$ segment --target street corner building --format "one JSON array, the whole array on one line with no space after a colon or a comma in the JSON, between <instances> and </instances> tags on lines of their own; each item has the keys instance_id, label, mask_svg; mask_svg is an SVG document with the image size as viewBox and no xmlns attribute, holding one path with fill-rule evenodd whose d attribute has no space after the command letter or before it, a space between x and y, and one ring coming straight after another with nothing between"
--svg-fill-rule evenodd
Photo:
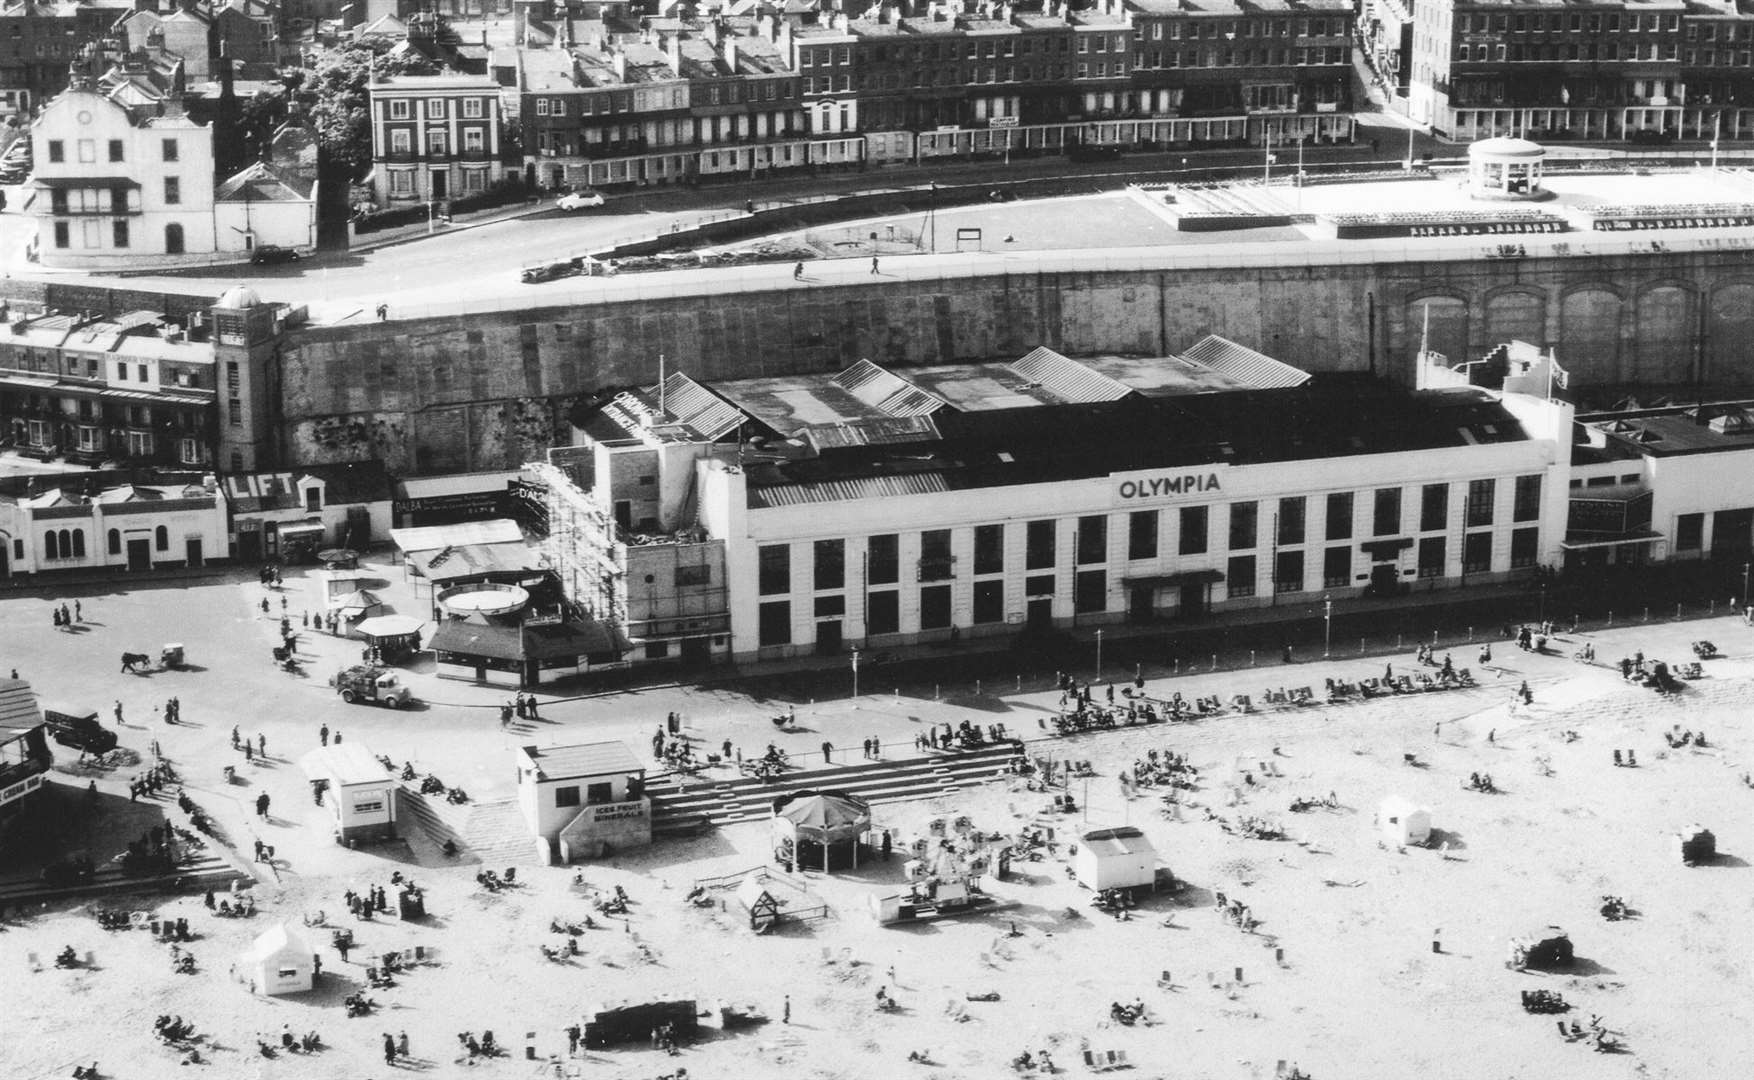
<instances>
[{"instance_id":1,"label":"street corner building","mask_svg":"<svg viewBox=\"0 0 1754 1080\"><path fill-rule=\"evenodd\" d=\"M636 659L760 660L1018 632L1023 626L1093 627L1122 622L1197 620L1211 612L1507 581L1559 562L1566 535L1573 406L1534 392L1541 376L1525 371L1496 391L1474 386L1436 357L1416 390L1361 375L1312 375L1214 335L1175 356L1070 358L1040 347L1016 361L891 370L865 360L838 374L701 383L675 372L658 385L625 392L575 418L576 446L554 450L539 471L552 494L544 552L572 598L596 617L624 629Z\"/></svg>"}]
</instances>

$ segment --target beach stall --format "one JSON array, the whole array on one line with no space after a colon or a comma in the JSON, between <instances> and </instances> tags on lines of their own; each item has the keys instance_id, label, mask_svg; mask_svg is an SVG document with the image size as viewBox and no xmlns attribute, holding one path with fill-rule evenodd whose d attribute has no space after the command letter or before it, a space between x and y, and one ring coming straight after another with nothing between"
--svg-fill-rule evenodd
<instances>
[{"instance_id":1,"label":"beach stall","mask_svg":"<svg viewBox=\"0 0 1754 1080\"><path fill-rule=\"evenodd\" d=\"M1516 969L1528 968L1547 969L1566 967L1571 964L1574 958L1573 946L1565 930L1557 926L1548 925L1512 939L1510 959L1506 966Z\"/></svg>"},{"instance_id":2,"label":"beach stall","mask_svg":"<svg viewBox=\"0 0 1754 1080\"><path fill-rule=\"evenodd\" d=\"M1430 810L1398 796L1392 796L1381 801L1377 816L1377 825L1383 838L1387 843L1399 846L1426 844L1432 831Z\"/></svg>"},{"instance_id":3,"label":"beach stall","mask_svg":"<svg viewBox=\"0 0 1754 1080\"><path fill-rule=\"evenodd\" d=\"M1110 889L1155 886L1157 857L1154 847L1138 827L1124 826L1088 830L1081 835L1077 851L1073 857L1074 875L1079 884L1098 892Z\"/></svg>"},{"instance_id":4,"label":"beach stall","mask_svg":"<svg viewBox=\"0 0 1754 1080\"><path fill-rule=\"evenodd\" d=\"M300 766L313 785L321 786L322 806L329 810L337 842L351 845L360 841L390 838L396 836L396 777L383 766L363 743L351 742L319 747L300 757Z\"/></svg>"},{"instance_id":5,"label":"beach stall","mask_svg":"<svg viewBox=\"0 0 1754 1080\"><path fill-rule=\"evenodd\" d=\"M239 981L248 983L252 993L275 996L307 992L313 988L315 973L313 948L283 922L269 929L255 939L250 948L240 955L235 970Z\"/></svg>"},{"instance_id":6,"label":"beach stall","mask_svg":"<svg viewBox=\"0 0 1754 1080\"><path fill-rule=\"evenodd\" d=\"M420 649L422 620L406 615L375 615L360 620L352 629L352 635L378 651L378 655L385 663L398 663L407 659Z\"/></svg>"},{"instance_id":7,"label":"beach stall","mask_svg":"<svg viewBox=\"0 0 1754 1080\"><path fill-rule=\"evenodd\" d=\"M1716 856L1716 841L1713 833L1701 825L1693 824L1679 831L1675 836L1677 854L1685 865L1694 865L1712 861Z\"/></svg>"}]
</instances>

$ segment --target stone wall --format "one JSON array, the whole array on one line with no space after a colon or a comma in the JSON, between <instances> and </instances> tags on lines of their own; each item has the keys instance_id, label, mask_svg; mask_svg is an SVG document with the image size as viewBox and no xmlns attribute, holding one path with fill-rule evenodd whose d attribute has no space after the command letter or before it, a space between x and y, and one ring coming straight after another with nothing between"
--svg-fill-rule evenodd
<instances>
[{"instance_id":1,"label":"stone wall","mask_svg":"<svg viewBox=\"0 0 1754 1080\"><path fill-rule=\"evenodd\" d=\"M1072 355L1108 352L1161 355L1215 332L1311 371L1364 370L1373 362L1369 312L1374 307L1376 370L1405 381L1426 326L1432 346L1454 359L1477 357L1512 336L1557 346L1562 363L1584 385L1682 385L1701 377L1723 387L1754 382L1754 271L1740 252L1652 253L1639 255L1278 268L1195 269L998 276L739 294L734 302L692 297L423 320L298 329L284 347L285 422L293 459L304 464L382 457L395 474L514 468L564 437L566 411L579 396L608 387L656 382L660 353L669 368L709 380L837 370L863 357L896 367L1017 356L1042 343Z\"/></svg>"}]
</instances>

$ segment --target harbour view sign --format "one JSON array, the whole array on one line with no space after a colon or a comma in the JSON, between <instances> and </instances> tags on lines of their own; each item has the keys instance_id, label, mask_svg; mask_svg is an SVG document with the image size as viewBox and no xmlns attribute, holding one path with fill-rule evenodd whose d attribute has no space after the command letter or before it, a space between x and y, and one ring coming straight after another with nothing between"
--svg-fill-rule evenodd
<instances>
[{"instance_id":1,"label":"harbour view sign","mask_svg":"<svg viewBox=\"0 0 1754 1080\"><path fill-rule=\"evenodd\" d=\"M1112 477L1115 493L1121 502L1133 502L1203 495L1219 495L1223 489L1223 467L1201 466L1182 472L1158 472Z\"/></svg>"}]
</instances>

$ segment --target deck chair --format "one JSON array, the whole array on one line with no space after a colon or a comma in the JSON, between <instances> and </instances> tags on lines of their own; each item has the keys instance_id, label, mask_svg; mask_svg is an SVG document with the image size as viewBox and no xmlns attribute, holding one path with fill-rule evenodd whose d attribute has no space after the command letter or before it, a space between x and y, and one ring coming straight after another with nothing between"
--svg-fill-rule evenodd
<instances>
[{"instance_id":1,"label":"deck chair","mask_svg":"<svg viewBox=\"0 0 1754 1080\"><path fill-rule=\"evenodd\" d=\"M1160 975L1157 984L1160 989L1174 989L1174 984L1171 970L1163 970Z\"/></svg>"}]
</instances>

